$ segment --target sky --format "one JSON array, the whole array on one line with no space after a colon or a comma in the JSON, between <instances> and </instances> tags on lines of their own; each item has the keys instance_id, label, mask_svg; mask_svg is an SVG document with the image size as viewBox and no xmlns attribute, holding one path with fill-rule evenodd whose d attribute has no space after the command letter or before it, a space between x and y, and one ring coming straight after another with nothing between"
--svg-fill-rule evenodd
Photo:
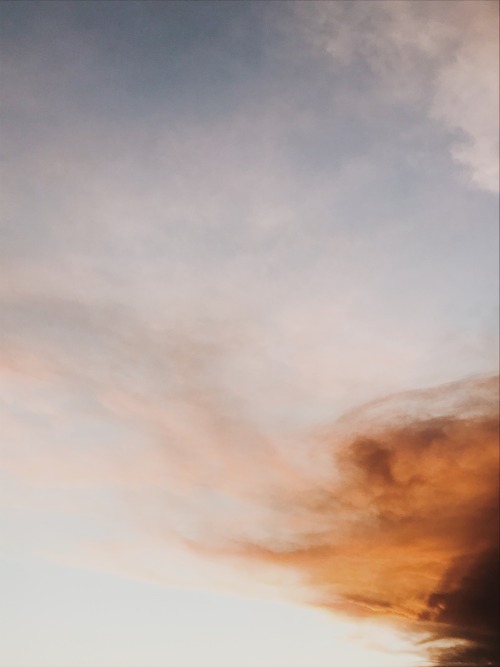
<instances>
[{"instance_id":1,"label":"sky","mask_svg":"<svg viewBox=\"0 0 500 667\"><path fill-rule=\"evenodd\" d=\"M499 117L498 3L488 0L185 1L17 2L0 3L1 220L0 225L0 588L0 667L480 667L498 665L498 313Z\"/></svg>"}]
</instances>

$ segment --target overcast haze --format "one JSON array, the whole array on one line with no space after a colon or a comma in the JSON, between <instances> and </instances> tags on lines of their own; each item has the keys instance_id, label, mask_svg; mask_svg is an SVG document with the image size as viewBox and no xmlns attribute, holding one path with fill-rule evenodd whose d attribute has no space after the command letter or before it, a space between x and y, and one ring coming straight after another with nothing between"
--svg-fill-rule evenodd
<instances>
[{"instance_id":1,"label":"overcast haze","mask_svg":"<svg viewBox=\"0 0 500 667\"><path fill-rule=\"evenodd\" d=\"M2 177L0 261L0 613L7 640L0 650L0 667L332 667L413 667L497 664L498 580L498 3L487 1L190 2L4 2L0 4Z\"/></svg>"}]
</instances>

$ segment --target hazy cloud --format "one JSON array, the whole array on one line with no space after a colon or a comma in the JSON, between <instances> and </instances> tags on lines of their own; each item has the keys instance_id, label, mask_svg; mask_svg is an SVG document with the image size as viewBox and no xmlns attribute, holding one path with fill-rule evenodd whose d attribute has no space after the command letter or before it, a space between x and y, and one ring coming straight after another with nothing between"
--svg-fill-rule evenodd
<instances>
[{"instance_id":1,"label":"hazy cloud","mask_svg":"<svg viewBox=\"0 0 500 667\"><path fill-rule=\"evenodd\" d=\"M371 70L377 83L394 103L416 105L447 127L450 133L450 149L453 159L466 169L471 184L486 191L498 192L499 184L498 160L499 142L498 118L499 112L498 89L498 3L486 1L418 3L414 2L373 2L297 3L295 7L300 18L301 28L309 41L317 48L324 51L339 67L354 66Z\"/></svg>"},{"instance_id":2,"label":"hazy cloud","mask_svg":"<svg viewBox=\"0 0 500 667\"><path fill-rule=\"evenodd\" d=\"M230 3L3 3L1 51L4 161L0 264L0 502L8 519L8 552L39 553L87 567L102 567L170 584L223 586L288 597L409 632L416 652L449 665L490 661L496 621L494 563L497 554L498 444L497 360L498 248L496 191L498 187L497 3L483 2L359 2Z\"/></svg>"}]
</instances>

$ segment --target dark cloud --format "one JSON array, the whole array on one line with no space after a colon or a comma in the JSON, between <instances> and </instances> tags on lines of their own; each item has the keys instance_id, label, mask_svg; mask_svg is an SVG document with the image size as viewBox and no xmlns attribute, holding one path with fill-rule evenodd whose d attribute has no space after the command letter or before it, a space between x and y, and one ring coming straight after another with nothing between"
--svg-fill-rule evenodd
<instances>
[{"instance_id":1,"label":"dark cloud","mask_svg":"<svg viewBox=\"0 0 500 667\"><path fill-rule=\"evenodd\" d=\"M461 666L472 667L495 666L500 664L500 591L499 582L500 560L498 537L498 531L490 520L486 519L487 524L493 529L491 536L491 546L478 555L468 567L456 586L450 589L449 581L455 579L457 571L463 570L463 562L454 563L442 582L442 588L430 596L428 602L428 610L423 614L423 618L433 617L441 626L435 632L438 637L458 640L459 646L437 652L438 664L444 667Z\"/></svg>"}]
</instances>

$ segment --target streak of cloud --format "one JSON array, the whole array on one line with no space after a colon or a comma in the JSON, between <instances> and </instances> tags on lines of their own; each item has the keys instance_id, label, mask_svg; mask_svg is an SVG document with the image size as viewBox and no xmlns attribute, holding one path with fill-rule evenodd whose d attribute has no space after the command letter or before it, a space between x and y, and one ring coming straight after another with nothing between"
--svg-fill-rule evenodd
<instances>
[{"instance_id":1,"label":"streak of cloud","mask_svg":"<svg viewBox=\"0 0 500 667\"><path fill-rule=\"evenodd\" d=\"M222 380L223 359L245 345L244 335L213 330L210 338L198 338L188 330L148 333L133 319L94 313L57 304L57 328L38 320L36 342L32 337L35 313L29 308L30 327L22 333L20 309L15 309L17 347L4 318L4 329L11 339L4 351L3 380L29 402L23 414L15 393L11 405L4 396L5 434L2 457L4 474L30 488L35 502L65 504L68 511L104 517L107 502L110 521L117 511L140 541L141 549L125 534L88 540L83 550L76 544L62 549L70 560L92 564L116 562L120 571L161 581L172 581L154 554L171 550L173 564L184 550L191 555L177 582L199 581L188 569L203 571L202 562L226 562L227 577L214 573L214 579L234 589L239 567L273 587L280 580L283 594L348 615L386 619L428 637L428 652L437 653L440 639L450 646L442 655L487 655L494 640L495 588L492 568L498 543L498 378L474 378L430 389L404 392L349 410L331 425L293 431L260 426ZM107 489L108 501L95 504L100 487ZM51 488L52 499L42 490ZM66 331L63 318L72 324Z\"/></svg>"}]
</instances>

